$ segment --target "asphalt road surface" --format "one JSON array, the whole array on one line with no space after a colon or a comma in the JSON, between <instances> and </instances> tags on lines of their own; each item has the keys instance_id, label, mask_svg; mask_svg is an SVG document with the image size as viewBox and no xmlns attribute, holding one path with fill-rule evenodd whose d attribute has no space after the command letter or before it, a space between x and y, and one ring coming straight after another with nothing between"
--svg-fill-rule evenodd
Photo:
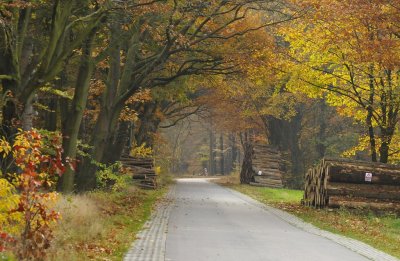
<instances>
[{"instance_id":1,"label":"asphalt road surface","mask_svg":"<svg viewBox=\"0 0 400 261\"><path fill-rule=\"evenodd\" d=\"M124 255L124 261L262 261L311 261L315 260L322 261L336 260L341 261L375 260L380 261L400 261L399 260L364 243L319 229L284 211L267 206L240 193L211 183L205 179L179 179L176 185L172 187L165 200L160 203L150 219L146 223L143 230L138 234L130 250Z\"/></svg>"},{"instance_id":2,"label":"asphalt road surface","mask_svg":"<svg viewBox=\"0 0 400 261\"><path fill-rule=\"evenodd\" d=\"M259 260L265 261L269 260L277 261L281 260L288 261L296 260L319 261L339 260L348 261L370 260L346 247L328 239L305 231L291 224L272 212L250 203L231 191L209 182L204 179L182 179L177 181L174 195L175 201L170 213L166 238L165 261L203 261L207 260L224 261L247 261Z\"/></svg>"}]
</instances>

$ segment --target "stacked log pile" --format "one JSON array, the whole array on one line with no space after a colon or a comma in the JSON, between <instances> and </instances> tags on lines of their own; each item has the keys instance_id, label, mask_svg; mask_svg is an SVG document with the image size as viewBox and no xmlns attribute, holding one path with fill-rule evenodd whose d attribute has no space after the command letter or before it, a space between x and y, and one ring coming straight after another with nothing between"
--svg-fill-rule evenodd
<instances>
[{"instance_id":1,"label":"stacked log pile","mask_svg":"<svg viewBox=\"0 0 400 261\"><path fill-rule=\"evenodd\" d=\"M120 160L124 167L128 169L132 172L132 177L137 183L139 187L149 189L156 189L157 185L156 174L154 168L154 163L152 158L137 158L126 155L123 155Z\"/></svg>"},{"instance_id":2,"label":"stacked log pile","mask_svg":"<svg viewBox=\"0 0 400 261\"><path fill-rule=\"evenodd\" d=\"M283 188L283 183L282 181L284 173L285 163L280 152L274 149L267 145L255 144L253 149L252 168L254 175L254 181L249 183L252 185L257 186L279 188ZM258 174L261 173L261 175Z\"/></svg>"},{"instance_id":3,"label":"stacked log pile","mask_svg":"<svg viewBox=\"0 0 400 261\"><path fill-rule=\"evenodd\" d=\"M328 207L368 208L376 210L389 210L400 211L400 166L371 162L349 160L347 159L324 159L319 165L311 169L306 173L305 180L305 186L303 204L319 208Z\"/></svg>"}]
</instances>

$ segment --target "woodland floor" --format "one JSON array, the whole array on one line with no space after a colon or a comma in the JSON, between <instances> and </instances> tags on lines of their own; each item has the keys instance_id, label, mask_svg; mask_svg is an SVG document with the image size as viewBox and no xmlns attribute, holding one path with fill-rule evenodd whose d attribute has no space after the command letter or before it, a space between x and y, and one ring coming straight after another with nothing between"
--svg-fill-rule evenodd
<instances>
[{"instance_id":1,"label":"woodland floor","mask_svg":"<svg viewBox=\"0 0 400 261\"><path fill-rule=\"evenodd\" d=\"M299 190L280 189L264 188L238 184L238 176L228 176L213 182L215 182L245 194L261 202L288 212L322 229L335 233L359 240L400 259L400 218L393 213L375 213L368 211L341 209L315 209L302 206L300 202L303 192Z\"/></svg>"}]
</instances>

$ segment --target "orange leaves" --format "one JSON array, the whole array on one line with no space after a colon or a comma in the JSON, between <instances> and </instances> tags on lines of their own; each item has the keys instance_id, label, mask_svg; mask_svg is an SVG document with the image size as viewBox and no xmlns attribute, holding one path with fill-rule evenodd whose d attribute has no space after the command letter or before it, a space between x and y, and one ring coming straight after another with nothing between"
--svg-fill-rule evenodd
<instances>
[{"instance_id":1,"label":"orange leaves","mask_svg":"<svg viewBox=\"0 0 400 261\"><path fill-rule=\"evenodd\" d=\"M44 172L49 176L60 175L65 171L65 167L63 163L61 155L62 153L61 138L60 134L50 134L45 138L36 130L34 129L30 131L22 132L16 136L13 146L13 150L12 153L17 167L24 173L28 174L29 176L36 177L37 173ZM52 155L47 154L43 154L42 149L46 147L52 151Z\"/></svg>"},{"instance_id":2,"label":"orange leaves","mask_svg":"<svg viewBox=\"0 0 400 261\"><path fill-rule=\"evenodd\" d=\"M132 96L127 100L126 105L123 109L120 114L119 120L121 121L136 122L138 119L138 112L131 108L133 106L129 106L140 103L144 103L152 100L151 91L148 89L141 89Z\"/></svg>"},{"instance_id":3,"label":"orange leaves","mask_svg":"<svg viewBox=\"0 0 400 261\"><path fill-rule=\"evenodd\" d=\"M22 225L18 232L14 231L12 244L3 236L0 240L0 249L4 249L6 245L22 260L44 258L46 249L50 248L50 243L53 238L51 224L60 218L59 214L51 209L52 205L57 199L57 194L53 192L47 192L55 183L55 177L61 175L65 170L62 158L62 154L61 135L57 133L49 133L45 132L41 133L34 129L29 131L19 131L16 137L11 151L18 174L13 174L15 186L19 188L18 200L15 207L8 209L8 215L12 216L16 214L20 214L22 221L17 223L13 222L6 224L6 227L18 226ZM14 198L13 192L9 189L3 196L10 200ZM3 222L0 215L0 223Z\"/></svg>"},{"instance_id":4,"label":"orange leaves","mask_svg":"<svg viewBox=\"0 0 400 261\"><path fill-rule=\"evenodd\" d=\"M333 44L343 53L355 62L376 62L388 66L398 66L400 43L395 35L397 32L396 24L400 21L400 10L394 7L400 3L395 4L391 1L381 1L375 0L371 1L363 0L356 0L334 1L326 0L320 1L312 0L302 1L313 7L319 6L309 12L305 19L316 27L310 30L320 33L324 33L323 38L329 38L329 45L324 48L332 48ZM318 32L318 28L322 29Z\"/></svg>"},{"instance_id":5,"label":"orange leaves","mask_svg":"<svg viewBox=\"0 0 400 261\"><path fill-rule=\"evenodd\" d=\"M130 97L126 103L127 104L134 104L138 102L143 103L147 102L152 100L151 90L149 89L141 89L132 96Z\"/></svg>"},{"instance_id":6,"label":"orange leaves","mask_svg":"<svg viewBox=\"0 0 400 261\"><path fill-rule=\"evenodd\" d=\"M119 120L122 121L130 122L134 122L138 121L138 113L134 110L130 108L127 106L125 106L121 112L120 115Z\"/></svg>"}]
</instances>

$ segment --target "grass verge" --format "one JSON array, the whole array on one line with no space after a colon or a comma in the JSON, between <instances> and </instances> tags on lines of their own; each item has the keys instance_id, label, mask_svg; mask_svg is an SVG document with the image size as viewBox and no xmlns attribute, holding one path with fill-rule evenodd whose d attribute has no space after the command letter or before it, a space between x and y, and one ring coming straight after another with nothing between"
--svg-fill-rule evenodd
<instances>
[{"instance_id":1,"label":"grass verge","mask_svg":"<svg viewBox=\"0 0 400 261\"><path fill-rule=\"evenodd\" d=\"M299 190L277 189L257 187L246 185L240 185L237 176L231 176L219 179L216 183L231 188L249 196L261 202L286 211L299 217L305 221L325 230L353 238L359 240L396 257L400 259L400 218L394 214L388 213L379 215L363 210L331 209L315 209L302 206L300 202L303 192Z\"/></svg>"},{"instance_id":2,"label":"grass verge","mask_svg":"<svg viewBox=\"0 0 400 261\"><path fill-rule=\"evenodd\" d=\"M76 195L62 198L59 203L58 208L62 215L62 219L57 227L55 231L55 241L49 253L49 260L122 260L123 255L127 252L136 235L140 230L145 222L150 216L155 203L163 197L168 188L157 190L143 190L132 186L119 192L103 191L92 192L84 195Z\"/></svg>"}]
</instances>

